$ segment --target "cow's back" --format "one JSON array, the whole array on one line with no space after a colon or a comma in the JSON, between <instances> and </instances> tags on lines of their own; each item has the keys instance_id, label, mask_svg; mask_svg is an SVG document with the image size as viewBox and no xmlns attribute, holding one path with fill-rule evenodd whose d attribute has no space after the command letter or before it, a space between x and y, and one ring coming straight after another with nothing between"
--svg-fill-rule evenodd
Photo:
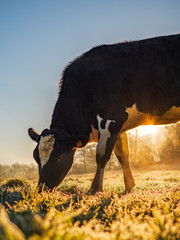
<instances>
[{"instance_id":1,"label":"cow's back","mask_svg":"<svg viewBox=\"0 0 180 240\"><path fill-rule=\"evenodd\" d=\"M69 65L65 70L62 77L62 87L59 97L63 104L57 103L62 106L63 115L58 110L57 118L60 114L64 118L71 122L76 121L76 125L86 125L96 121L96 117L99 113L108 119L120 119L125 111L135 105L138 111L146 114L157 115L162 115L173 106L180 106L180 99L179 95L180 87L180 34L170 36L153 38L145 40L98 46L85 53ZM64 112L69 115L64 117ZM63 106L67 106L65 110Z\"/></svg>"}]
</instances>

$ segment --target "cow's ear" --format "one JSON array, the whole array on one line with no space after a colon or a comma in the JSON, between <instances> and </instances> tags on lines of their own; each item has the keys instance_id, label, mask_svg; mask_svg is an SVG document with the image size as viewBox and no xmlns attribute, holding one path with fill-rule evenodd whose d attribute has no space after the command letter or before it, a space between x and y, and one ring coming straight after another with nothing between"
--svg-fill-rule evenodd
<instances>
[{"instance_id":1,"label":"cow's ear","mask_svg":"<svg viewBox=\"0 0 180 240\"><path fill-rule=\"evenodd\" d=\"M37 141L35 142L39 142L40 136L38 133L36 133L34 129L30 128L28 129L28 133L32 140Z\"/></svg>"},{"instance_id":2,"label":"cow's ear","mask_svg":"<svg viewBox=\"0 0 180 240\"><path fill-rule=\"evenodd\" d=\"M75 137L72 142L73 148L73 149L80 148L84 147L88 142L88 137L86 136L81 135L76 137Z\"/></svg>"}]
</instances>

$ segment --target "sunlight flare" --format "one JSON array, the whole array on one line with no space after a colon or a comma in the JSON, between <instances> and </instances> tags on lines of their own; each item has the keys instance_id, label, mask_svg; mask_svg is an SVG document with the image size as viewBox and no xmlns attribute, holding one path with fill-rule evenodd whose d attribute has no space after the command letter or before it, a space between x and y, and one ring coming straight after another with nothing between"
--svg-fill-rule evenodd
<instances>
[{"instance_id":1,"label":"sunlight flare","mask_svg":"<svg viewBox=\"0 0 180 240\"><path fill-rule=\"evenodd\" d=\"M157 135L155 134L159 133L160 130L162 130L162 126L165 127L162 125L157 125L159 126L150 124L148 125L143 125L133 129L129 131L130 134L135 135L139 137L147 135Z\"/></svg>"},{"instance_id":2,"label":"sunlight flare","mask_svg":"<svg viewBox=\"0 0 180 240\"><path fill-rule=\"evenodd\" d=\"M159 127L158 127L154 125L141 125L143 126L139 126L138 129L138 136L146 135L151 134L151 135L157 133L159 131Z\"/></svg>"}]
</instances>

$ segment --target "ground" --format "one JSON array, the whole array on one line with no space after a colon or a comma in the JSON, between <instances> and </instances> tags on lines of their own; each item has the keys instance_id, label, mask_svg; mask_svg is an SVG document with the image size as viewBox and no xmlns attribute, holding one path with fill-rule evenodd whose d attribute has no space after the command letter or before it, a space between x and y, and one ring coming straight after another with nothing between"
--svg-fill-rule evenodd
<instances>
[{"instance_id":1,"label":"ground","mask_svg":"<svg viewBox=\"0 0 180 240\"><path fill-rule=\"evenodd\" d=\"M84 239L101 239L105 240L112 239L180 239L180 169L176 166L163 166L157 165L148 170L146 169L133 169L133 173L136 181L136 186L132 192L128 194L124 194L124 187L122 171L109 171L105 172L104 183L104 192L93 195L88 195L88 190L92 181L94 174L90 174L68 175L64 181L57 189L52 192L43 192L39 195L36 190L36 181L30 181L26 179L6 179L1 183L0 190L0 197L1 201L0 212L0 239L22 240L26 239L33 240L45 239L46 240L52 239L56 240L63 239L75 239L79 240Z\"/></svg>"}]
</instances>

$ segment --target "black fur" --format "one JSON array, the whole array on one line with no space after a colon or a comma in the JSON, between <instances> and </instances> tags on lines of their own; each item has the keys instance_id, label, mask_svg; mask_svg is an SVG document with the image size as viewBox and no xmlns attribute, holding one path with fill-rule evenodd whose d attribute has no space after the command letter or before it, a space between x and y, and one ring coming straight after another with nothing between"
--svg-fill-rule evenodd
<instances>
[{"instance_id":1,"label":"black fur","mask_svg":"<svg viewBox=\"0 0 180 240\"><path fill-rule=\"evenodd\" d=\"M180 106L180 34L167 36L154 38L138 41L98 46L87 52L70 64L63 73L61 81L61 88L54 112L52 117L51 128L62 128L74 135L79 134L83 134L88 135L90 131L90 124L97 125L96 118L98 113L105 119L114 119L120 122L126 109L135 103L139 111L156 115L162 114L173 106Z\"/></svg>"},{"instance_id":2,"label":"black fur","mask_svg":"<svg viewBox=\"0 0 180 240\"><path fill-rule=\"evenodd\" d=\"M123 125L128 118L127 108L135 104L140 112L149 113L153 115L161 115L173 106L180 107L180 34L154 38L144 40L108 45L99 46L85 53L74 61L64 70L60 84L60 90L58 98L51 121L50 130L46 129L39 135L30 128L29 133L30 137L38 143L41 137L50 134L55 138L53 149L47 162L46 162L42 168L39 153L38 144L34 152L34 157L39 166L40 183L45 183L48 187L52 188L58 185L63 179L72 165L76 147L83 147L89 140L92 124L95 129L98 129L97 115L102 116L101 128L104 129L107 120L113 120L110 124L109 129L110 135L107 139L106 145L96 154L97 171L91 187L92 192L102 190L102 172L106 164L117 141L118 136ZM131 183L124 182L129 192L135 184L131 173ZM124 164L125 159L117 155L123 167L129 167L128 158Z\"/></svg>"}]
</instances>

